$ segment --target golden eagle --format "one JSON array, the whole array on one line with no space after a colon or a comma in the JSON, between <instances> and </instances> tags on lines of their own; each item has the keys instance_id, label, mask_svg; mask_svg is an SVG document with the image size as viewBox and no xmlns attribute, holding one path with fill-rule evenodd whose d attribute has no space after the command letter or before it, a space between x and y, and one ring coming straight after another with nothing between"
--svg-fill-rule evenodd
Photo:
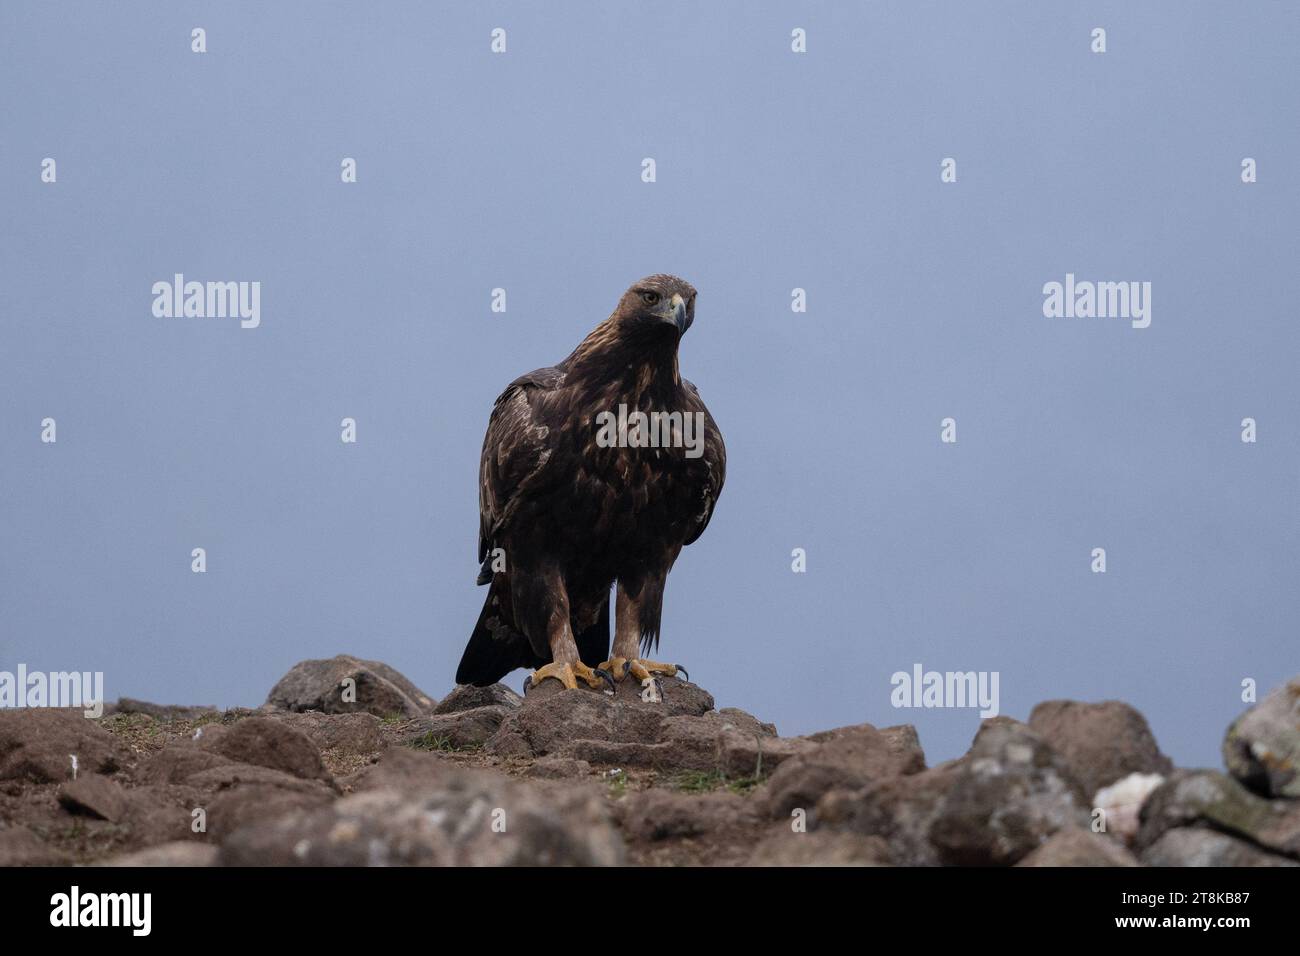
<instances>
[{"instance_id":1,"label":"golden eagle","mask_svg":"<svg viewBox=\"0 0 1300 956\"><path fill-rule=\"evenodd\" d=\"M695 541L708 525L724 482L726 457L721 434L695 388L678 370L678 343L694 320L696 289L675 275L652 275L630 286L615 310L560 363L516 378L495 401L480 461L479 583L491 587L458 668L456 683L487 685L519 667L537 668L525 685L553 677L573 689L579 680L598 688L632 677L652 687L656 675L674 676L680 667L641 658L658 644L665 581L682 547ZM610 588L618 584L612 653L609 620Z\"/></svg>"}]
</instances>

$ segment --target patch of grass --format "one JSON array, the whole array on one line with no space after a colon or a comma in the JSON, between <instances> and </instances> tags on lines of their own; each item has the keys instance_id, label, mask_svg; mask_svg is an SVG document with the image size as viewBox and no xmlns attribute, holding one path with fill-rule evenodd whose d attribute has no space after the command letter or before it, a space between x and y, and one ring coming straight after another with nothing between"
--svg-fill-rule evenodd
<instances>
[{"instance_id":1,"label":"patch of grass","mask_svg":"<svg viewBox=\"0 0 1300 956\"><path fill-rule=\"evenodd\" d=\"M621 771L609 772L606 777L610 794L616 798L620 798L627 792L628 786L628 778L627 774Z\"/></svg>"},{"instance_id":2,"label":"patch of grass","mask_svg":"<svg viewBox=\"0 0 1300 956\"><path fill-rule=\"evenodd\" d=\"M110 733L125 734L143 734L150 737L156 737L160 732L157 723L153 718L146 715L137 713L129 714L118 713L105 718L100 722Z\"/></svg>"},{"instance_id":3,"label":"patch of grass","mask_svg":"<svg viewBox=\"0 0 1300 956\"><path fill-rule=\"evenodd\" d=\"M681 792L690 793L708 793L723 789L739 795L746 795L762 782L756 777L731 778L719 771L686 771L676 775L668 781L668 786Z\"/></svg>"},{"instance_id":4,"label":"patch of grass","mask_svg":"<svg viewBox=\"0 0 1300 956\"><path fill-rule=\"evenodd\" d=\"M714 791L725 785L727 779L721 773L714 771L686 771L678 774L669 780L669 786L682 792L693 793L705 793Z\"/></svg>"},{"instance_id":5,"label":"patch of grass","mask_svg":"<svg viewBox=\"0 0 1300 956\"><path fill-rule=\"evenodd\" d=\"M443 735L435 735L433 731L428 731L422 735L408 742L408 746L417 750L448 753L468 753L482 750L481 745L473 745L457 746L450 737Z\"/></svg>"},{"instance_id":6,"label":"patch of grass","mask_svg":"<svg viewBox=\"0 0 1300 956\"><path fill-rule=\"evenodd\" d=\"M760 785L762 781L755 777L743 777L729 780L726 785L729 791L743 796L749 793Z\"/></svg>"}]
</instances>

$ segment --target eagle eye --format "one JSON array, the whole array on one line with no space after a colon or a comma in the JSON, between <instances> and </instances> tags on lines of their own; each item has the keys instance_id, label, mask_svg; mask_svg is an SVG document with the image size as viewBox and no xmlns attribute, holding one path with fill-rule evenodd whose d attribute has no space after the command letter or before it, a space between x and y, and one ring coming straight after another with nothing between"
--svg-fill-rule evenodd
<instances>
[{"instance_id":1,"label":"eagle eye","mask_svg":"<svg viewBox=\"0 0 1300 956\"><path fill-rule=\"evenodd\" d=\"M654 306L660 301L661 297L659 293L652 291L643 291L641 294L642 299L647 305Z\"/></svg>"}]
</instances>

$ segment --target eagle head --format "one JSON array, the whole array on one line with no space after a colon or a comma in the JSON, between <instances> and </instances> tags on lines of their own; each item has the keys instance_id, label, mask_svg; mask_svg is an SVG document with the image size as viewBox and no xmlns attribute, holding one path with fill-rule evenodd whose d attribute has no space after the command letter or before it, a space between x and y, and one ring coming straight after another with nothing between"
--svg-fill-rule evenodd
<instances>
[{"instance_id":1,"label":"eagle head","mask_svg":"<svg viewBox=\"0 0 1300 956\"><path fill-rule=\"evenodd\" d=\"M696 289L688 282L678 277L665 274L655 274L642 279L632 285L623 296L615 313L617 324L624 333L659 337L669 335L676 339L685 333L694 320Z\"/></svg>"}]
</instances>

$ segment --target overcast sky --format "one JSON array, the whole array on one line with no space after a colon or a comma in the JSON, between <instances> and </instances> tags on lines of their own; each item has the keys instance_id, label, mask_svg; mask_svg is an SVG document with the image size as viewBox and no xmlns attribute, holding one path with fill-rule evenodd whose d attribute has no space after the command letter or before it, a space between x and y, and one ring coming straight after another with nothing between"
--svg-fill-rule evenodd
<instances>
[{"instance_id":1,"label":"overcast sky","mask_svg":"<svg viewBox=\"0 0 1300 956\"><path fill-rule=\"evenodd\" d=\"M294 661L345 652L390 663L437 697L446 693L485 592L475 587L478 453L493 399L516 374L561 360L640 275L675 272L699 288L697 315L680 358L726 435L729 479L709 530L682 555L668 583L661 651L716 695L795 734L858 722L917 724L931 761L962 753L979 724L975 710L892 708L890 675L913 669L999 672L1001 712L1023 719L1044 698L1125 699L1145 712L1163 748L1182 764L1212 766L1247 677L1265 690L1296 674L1298 395L1296 101L1300 20L1288 4L841 4L641 3L532 4L48 4L4 2L0 16L0 669L104 670L106 693L179 703L255 705ZM155 317L151 286L178 273L194 280L261 282L260 321ZM1043 285L1076 280L1151 282L1151 322L1043 316ZM1258 183L1242 183L1242 158L1257 160ZM357 160L357 183L340 182L343 158ZM344 417L357 420L356 444L339 440ZM957 182L940 182L942 159L956 159ZM205 28L207 53L191 52L192 28ZM807 30L807 53L791 52L793 28ZM494 27L506 29L506 53L489 51ZM1258 421L1258 441L1241 442L1243 418ZM1106 53L1091 52L1093 27L1106 28ZM40 441L44 418L57 421L57 443ZM507 312L489 310L496 287L507 289ZM806 549L807 573L792 572L792 549ZM807 312L791 311L792 289L806 289ZM55 159L57 182L41 182L42 159ZM207 572L190 571L197 547L207 549ZM950 416L958 441L939 440Z\"/></svg>"}]
</instances>

